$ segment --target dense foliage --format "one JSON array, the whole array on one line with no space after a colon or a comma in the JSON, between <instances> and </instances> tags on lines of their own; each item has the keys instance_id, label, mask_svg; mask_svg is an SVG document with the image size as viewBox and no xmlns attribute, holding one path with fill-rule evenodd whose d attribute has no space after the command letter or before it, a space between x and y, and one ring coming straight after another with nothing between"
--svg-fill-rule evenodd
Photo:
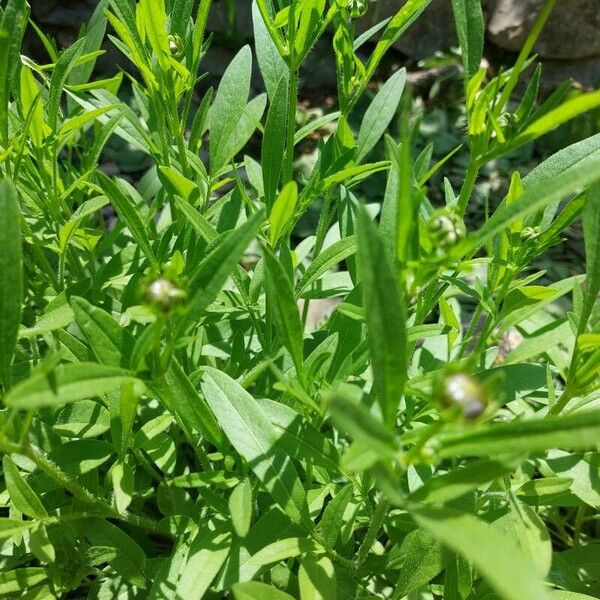
<instances>
[{"instance_id":1,"label":"dense foliage","mask_svg":"<svg viewBox=\"0 0 600 600\"><path fill-rule=\"evenodd\" d=\"M431 145L419 152L419 121L402 69L371 94L370 84L391 44L416 20L431 0L410 0L392 17L357 37L355 23L369 6L362 0L257 0L253 8L254 47L244 46L228 66L215 93L195 95L208 43L204 33L211 0L102 0L79 40L62 51L32 23L49 57L46 65L20 54L29 13L25 0L6 0L0 11L0 447L2 454L0 593L1 598L236 598L242 600L389 598L431 599L580 600L599 596L598 543L600 400L600 134L557 152L523 178L516 172L499 207L479 206L481 227L463 223L481 168L600 104L600 92L581 94L566 84L544 101L538 100L540 69L531 70L531 50L555 2L547 0L514 68L494 74L481 67L484 28L480 0L452 0L464 71L465 143L470 155L461 190L441 182L445 206L435 206L428 188L456 150L433 165ZM315 42L331 31L338 81L338 110L297 127L298 72ZM573 277L552 282L535 268L536 260L582 220L587 261ZM101 157L110 143L145 166L145 175L137 181L108 175ZM92 77L107 36L124 56L123 69L106 80ZM316 160L307 174L294 171L299 143L318 138ZM299 221L313 206L321 206L317 231L300 242L293 234ZM374 176L388 179L382 203L366 204L359 194ZM325 303L334 308L330 317L307 326L312 309ZM253 64L257 64L266 92L250 98ZM512 100L525 71L530 79L520 100ZM354 131L358 104L368 106Z\"/></svg>"}]
</instances>

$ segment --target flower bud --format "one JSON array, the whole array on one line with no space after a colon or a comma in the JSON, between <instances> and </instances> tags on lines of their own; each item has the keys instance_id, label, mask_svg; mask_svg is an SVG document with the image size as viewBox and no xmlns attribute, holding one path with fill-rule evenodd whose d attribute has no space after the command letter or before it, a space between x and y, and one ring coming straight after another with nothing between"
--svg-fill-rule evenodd
<instances>
[{"instance_id":1,"label":"flower bud","mask_svg":"<svg viewBox=\"0 0 600 600\"><path fill-rule=\"evenodd\" d=\"M367 4L367 0L348 0L347 7L350 13L351 18L359 18L364 16L367 12L368 7Z\"/></svg>"},{"instance_id":2,"label":"flower bud","mask_svg":"<svg viewBox=\"0 0 600 600\"><path fill-rule=\"evenodd\" d=\"M145 291L145 298L147 303L153 308L164 314L171 312L176 307L186 298L186 292L166 278L157 278L149 283Z\"/></svg>"},{"instance_id":3,"label":"flower bud","mask_svg":"<svg viewBox=\"0 0 600 600\"><path fill-rule=\"evenodd\" d=\"M444 208L434 211L428 220L427 227L433 242L440 247L449 247L454 245L466 236L466 229L464 223L460 217L452 211Z\"/></svg>"},{"instance_id":4,"label":"flower bud","mask_svg":"<svg viewBox=\"0 0 600 600\"><path fill-rule=\"evenodd\" d=\"M527 241L536 238L539 234L539 227L524 227L521 232L520 235L522 241Z\"/></svg>"},{"instance_id":5,"label":"flower bud","mask_svg":"<svg viewBox=\"0 0 600 600\"><path fill-rule=\"evenodd\" d=\"M448 374L437 384L437 397L442 405L447 408L451 408L458 407L463 417L467 420L473 420L480 416L484 411L489 403L487 392L478 380L472 376L466 373L457 372L457 373Z\"/></svg>"},{"instance_id":6,"label":"flower bud","mask_svg":"<svg viewBox=\"0 0 600 600\"><path fill-rule=\"evenodd\" d=\"M172 56L177 57L181 54L182 48L182 41L179 35L169 35L168 37L169 49Z\"/></svg>"}]
</instances>

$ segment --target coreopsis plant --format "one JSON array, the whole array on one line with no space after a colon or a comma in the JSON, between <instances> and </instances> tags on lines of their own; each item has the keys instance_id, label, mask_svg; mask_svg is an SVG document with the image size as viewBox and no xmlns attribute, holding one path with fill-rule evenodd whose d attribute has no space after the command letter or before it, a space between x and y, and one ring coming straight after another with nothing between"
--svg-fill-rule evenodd
<instances>
[{"instance_id":1,"label":"coreopsis plant","mask_svg":"<svg viewBox=\"0 0 600 600\"><path fill-rule=\"evenodd\" d=\"M432 164L431 147L419 152L420 129L403 68L372 89L382 58L431 1L409 0L390 18L357 35L356 21L372 4L354 0L256 0L252 7L254 44L239 50L215 90L196 96L210 39L204 36L212 0L101 0L76 43L62 50L32 23L47 53L47 64L37 63L20 50L30 13L26 0L7 0L0 10L0 447L3 459L0 498L0 594L1 598L302 599L582 600L599 596L598 547L600 391L600 134L566 147L522 177L516 169L500 205L480 207L473 191L482 169L600 103L600 92L576 93L567 84L543 101L538 99L540 70L529 71L534 43L556 2L547 0L513 68L493 75L482 67L484 24L480 1L452 0L464 76L465 145L470 155L459 190L438 174L459 148ZM297 127L297 98L305 59L318 40L331 39L337 72L338 109ZM569 278L553 281L537 268L537 259L582 221L587 261ZM94 64L107 42L122 52L122 70L95 78ZM309 171L294 169L301 144L325 129ZM300 240L293 235L306 212L318 205L320 214L314 234ZM388 181L379 203L366 205L362 191L382 176ZM334 309L328 319L307 328L311 308L326 300ZM138 170L140 177L109 176L104 158L109 152L122 174ZM251 79L256 64L265 92L251 95ZM520 344L505 350L506 336L519 334ZM528 78L526 89L515 101L515 86Z\"/></svg>"}]
</instances>

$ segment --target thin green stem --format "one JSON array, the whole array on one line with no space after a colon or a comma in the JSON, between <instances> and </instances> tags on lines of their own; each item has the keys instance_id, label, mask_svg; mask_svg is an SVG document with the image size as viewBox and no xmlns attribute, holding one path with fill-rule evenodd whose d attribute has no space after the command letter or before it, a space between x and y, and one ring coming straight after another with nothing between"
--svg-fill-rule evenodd
<instances>
[{"instance_id":1,"label":"thin green stem","mask_svg":"<svg viewBox=\"0 0 600 600\"><path fill-rule=\"evenodd\" d=\"M292 180L293 176L294 148L294 142L297 104L298 90L298 70L291 70L289 80L288 108L287 115L287 139L286 154L283 175L284 179L282 183L286 183Z\"/></svg>"},{"instance_id":2,"label":"thin green stem","mask_svg":"<svg viewBox=\"0 0 600 600\"><path fill-rule=\"evenodd\" d=\"M45 457L41 451L30 444L26 444L22 447L11 443L9 450L27 456L42 471L62 487L71 493L78 500L110 518L116 519L158 535L171 538L171 534L160 527L158 523L146 517L127 513L122 515L108 502L95 496L85 488L77 483L57 466ZM2 445L6 446L6 442Z\"/></svg>"}]
</instances>

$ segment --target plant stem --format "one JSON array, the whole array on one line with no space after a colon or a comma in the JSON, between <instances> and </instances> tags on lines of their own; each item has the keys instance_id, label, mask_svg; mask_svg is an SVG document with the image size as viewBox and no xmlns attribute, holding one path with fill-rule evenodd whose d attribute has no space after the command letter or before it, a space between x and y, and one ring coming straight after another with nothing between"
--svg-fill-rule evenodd
<instances>
[{"instance_id":1,"label":"plant stem","mask_svg":"<svg viewBox=\"0 0 600 600\"><path fill-rule=\"evenodd\" d=\"M293 177L294 143L296 116L298 89L298 69L290 70L289 83L287 122L287 139L286 154L283 175L284 178L283 183L291 181Z\"/></svg>"},{"instance_id":2,"label":"plant stem","mask_svg":"<svg viewBox=\"0 0 600 600\"><path fill-rule=\"evenodd\" d=\"M108 502L95 496L85 488L77 483L43 455L42 451L27 443L24 447L14 445L17 449L10 450L23 454L35 463L38 468L68 491L76 498L107 517L123 521L129 524L146 530L151 533L170 538L171 534L160 527L158 523L148 518L132 514L121 514Z\"/></svg>"},{"instance_id":3,"label":"plant stem","mask_svg":"<svg viewBox=\"0 0 600 600\"><path fill-rule=\"evenodd\" d=\"M465 178L459 197L457 206L458 214L462 217L465 213L470 199L479 173L480 165L478 161L471 159Z\"/></svg>"}]
</instances>

